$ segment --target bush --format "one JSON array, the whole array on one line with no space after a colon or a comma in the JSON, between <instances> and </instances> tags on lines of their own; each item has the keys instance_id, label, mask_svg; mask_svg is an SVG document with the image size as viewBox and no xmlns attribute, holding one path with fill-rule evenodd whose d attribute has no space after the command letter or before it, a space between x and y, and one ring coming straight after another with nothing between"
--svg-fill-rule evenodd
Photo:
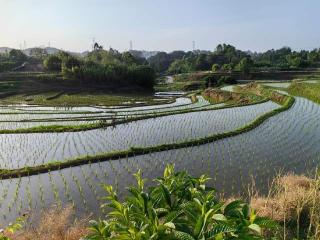
<instances>
[{"instance_id":1,"label":"bush","mask_svg":"<svg viewBox=\"0 0 320 240\"><path fill-rule=\"evenodd\" d=\"M229 76L221 76L218 81L218 85L225 85L236 84L237 82L235 79Z\"/></svg>"},{"instance_id":2,"label":"bush","mask_svg":"<svg viewBox=\"0 0 320 240\"><path fill-rule=\"evenodd\" d=\"M91 234L85 238L88 240L121 239L139 239L143 240L158 239L168 240L173 239L191 240L196 239L263 239L262 234L262 229L277 227L274 222L266 218L258 217L255 212L248 205L239 200L233 201L227 204L218 200L214 190L206 187L205 183L210 179L204 175L199 178L193 178L185 172L175 173L173 165L168 165L165 170L163 177L155 180L156 186L145 190L145 179L143 179L140 171L135 175L137 182L137 187L128 187L129 195L125 201L121 202L116 193L111 186L103 186L108 194L107 199L108 203L103 206L111 209L107 215L105 220L91 221Z\"/></svg>"},{"instance_id":3,"label":"bush","mask_svg":"<svg viewBox=\"0 0 320 240\"><path fill-rule=\"evenodd\" d=\"M212 67L212 72L215 72L219 70L220 68L219 64L213 64Z\"/></svg>"},{"instance_id":4,"label":"bush","mask_svg":"<svg viewBox=\"0 0 320 240\"><path fill-rule=\"evenodd\" d=\"M209 75L204 78L206 88L210 87L217 86L218 82L215 76L211 75Z\"/></svg>"},{"instance_id":5,"label":"bush","mask_svg":"<svg viewBox=\"0 0 320 240\"><path fill-rule=\"evenodd\" d=\"M79 67L81 63L80 60L73 56L69 55L63 55L65 56L61 57L62 63L62 68L64 67L70 69L74 67Z\"/></svg>"},{"instance_id":6,"label":"bush","mask_svg":"<svg viewBox=\"0 0 320 240\"><path fill-rule=\"evenodd\" d=\"M132 75L130 78L134 79L135 83L140 86L147 89L152 89L155 83L155 77L156 77L154 69L148 66L144 65L139 65L141 66L135 66L130 68L129 74Z\"/></svg>"},{"instance_id":7,"label":"bush","mask_svg":"<svg viewBox=\"0 0 320 240\"><path fill-rule=\"evenodd\" d=\"M19 66L19 63L18 63L14 61L7 61L5 62L0 62L0 72L10 71L16 67Z\"/></svg>"},{"instance_id":8,"label":"bush","mask_svg":"<svg viewBox=\"0 0 320 240\"><path fill-rule=\"evenodd\" d=\"M154 84L155 76L155 72L151 67L144 65L138 65L140 66L133 65L129 67L127 65L123 64L116 63L112 64L104 65L90 61L86 61L78 66L73 66L71 69L63 65L62 72L65 78L69 78L79 80L83 84L99 84L104 85L110 87L135 87L137 86L146 89L152 89Z\"/></svg>"},{"instance_id":9,"label":"bush","mask_svg":"<svg viewBox=\"0 0 320 240\"><path fill-rule=\"evenodd\" d=\"M61 67L62 61L60 57L56 55L51 55L49 56L45 59L43 63L45 68L50 71L61 71Z\"/></svg>"}]
</instances>

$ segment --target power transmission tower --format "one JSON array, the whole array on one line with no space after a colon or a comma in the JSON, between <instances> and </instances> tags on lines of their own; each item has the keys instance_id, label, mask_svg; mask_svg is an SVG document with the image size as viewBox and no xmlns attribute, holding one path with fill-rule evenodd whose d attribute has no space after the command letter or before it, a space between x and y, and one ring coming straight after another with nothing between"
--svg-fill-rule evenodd
<instances>
[{"instance_id":1,"label":"power transmission tower","mask_svg":"<svg viewBox=\"0 0 320 240\"><path fill-rule=\"evenodd\" d=\"M27 47L27 45L25 39L23 45L24 51Z\"/></svg>"},{"instance_id":2,"label":"power transmission tower","mask_svg":"<svg viewBox=\"0 0 320 240\"><path fill-rule=\"evenodd\" d=\"M192 47L194 53L195 50L195 41L192 41Z\"/></svg>"},{"instance_id":3,"label":"power transmission tower","mask_svg":"<svg viewBox=\"0 0 320 240\"><path fill-rule=\"evenodd\" d=\"M130 48L128 49L133 50L133 43L134 42L130 41Z\"/></svg>"}]
</instances>

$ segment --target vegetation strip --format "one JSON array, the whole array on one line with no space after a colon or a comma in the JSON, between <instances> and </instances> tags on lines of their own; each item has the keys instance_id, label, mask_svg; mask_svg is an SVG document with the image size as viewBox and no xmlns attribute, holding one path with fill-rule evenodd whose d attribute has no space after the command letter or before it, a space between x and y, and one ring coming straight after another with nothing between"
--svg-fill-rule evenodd
<instances>
[{"instance_id":1,"label":"vegetation strip","mask_svg":"<svg viewBox=\"0 0 320 240\"><path fill-rule=\"evenodd\" d=\"M290 94L292 95L306 98L318 104L320 104L320 94L319 96L320 88L320 82L314 83L297 82L293 82L290 86L286 91Z\"/></svg>"},{"instance_id":2,"label":"vegetation strip","mask_svg":"<svg viewBox=\"0 0 320 240\"><path fill-rule=\"evenodd\" d=\"M91 111L78 111L80 112L72 111L59 111L55 112L51 111L39 111L35 110L31 111L29 110L22 112L18 112L18 111L22 111L18 109L17 110L17 112L5 112L0 112L0 115L48 115L53 114L51 115L63 114L67 115L78 114L87 114L85 115L94 114L98 114L105 113L102 111L95 111L97 112ZM29 111L31 112L26 112Z\"/></svg>"},{"instance_id":3,"label":"vegetation strip","mask_svg":"<svg viewBox=\"0 0 320 240\"><path fill-rule=\"evenodd\" d=\"M133 147L127 150L107 153L99 155L81 157L65 161L52 162L45 164L37 166L20 168L21 169L14 169L10 170L6 169L0 169L0 179L4 179L15 178L34 175L67 168L92 163L111 160L117 160L121 158L124 158L136 156L175 149L190 147L197 145L205 144L226 138L238 135L252 130L260 125L266 120L277 114L285 111L291 108L295 101L294 97L288 96L283 106L279 108L264 114L260 116L250 123L242 127L232 131L224 133L217 134L210 136L193 140L177 143L166 144L155 146L143 148L137 147Z\"/></svg>"}]
</instances>

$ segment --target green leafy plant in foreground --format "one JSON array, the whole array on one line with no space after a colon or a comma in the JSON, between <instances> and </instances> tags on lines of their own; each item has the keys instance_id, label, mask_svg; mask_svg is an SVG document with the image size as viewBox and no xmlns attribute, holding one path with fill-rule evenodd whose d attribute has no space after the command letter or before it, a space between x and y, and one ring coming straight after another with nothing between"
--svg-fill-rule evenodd
<instances>
[{"instance_id":1,"label":"green leafy plant in foreground","mask_svg":"<svg viewBox=\"0 0 320 240\"><path fill-rule=\"evenodd\" d=\"M22 218L18 218L15 223L11 223L6 229L0 229L0 240L10 240L10 237L9 239L8 234L12 234L21 229L23 229L22 228L24 224L24 219Z\"/></svg>"},{"instance_id":2,"label":"green leafy plant in foreground","mask_svg":"<svg viewBox=\"0 0 320 240\"><path fill-rule=\"evenodd\" d=\"M123 203L119 200L117 194L111 186L103 186L108 194L106 198L107 203L101 207L108 208L108 213L105 220L91 221L91 234L85 238L88 240L121 239L147 240L160 239L194 240L197 239L202 240L209 239L213 240L228 239L264 239L263 236L264 229L269 229L277 227L276 223L269 219L258 217L248 204L238 200L228 203L224 203L218 200L214 190L206 187L206 182L210 179L204 175L199 178L192 177L185 172L175 173L173 165L168 165L165 170L162 178L155 179L155 186L146 190L145 183L140 170L135 174L137 186L128 188L129 195Z\"/></svg>"}]
</instances>

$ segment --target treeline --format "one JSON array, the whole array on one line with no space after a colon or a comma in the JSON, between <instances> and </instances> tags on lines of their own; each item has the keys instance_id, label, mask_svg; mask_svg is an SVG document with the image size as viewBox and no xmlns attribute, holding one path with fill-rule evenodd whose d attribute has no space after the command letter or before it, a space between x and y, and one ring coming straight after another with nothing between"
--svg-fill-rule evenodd
<instances>
[{"instance_id":1,"label":"treeline","mask_svg":"<svg viewBox=\"0 0 320 240\"><path fill-rule=\"evenodd\" d=\"M145 59L135 57L128 52L121 53L113 49L108 51L98 48L91 52L86 57L80 58L76 57L64 52L62 52L48 56L44 61L45 68L50 71L57 71L61 72L64 78L78 81L82 85L96 85L111 88L109 89L122 88L139 88L151 90L153 87L156 75L154 70L149 66Z\"/></svg>"},{"instance_id":2,"label":"treeline","mask_svg":"<svg viewBox=\"0 0 320 240\"><path fill-rule=\"evenodd\" d=\"M4 72L20 70L24 70L24 66L27 64L39 64L50 54L45 50L47 49L39 48L33 48L28 51L28 55L26 54L26 50L23 51L15 49L11 49L10 51L6 51L5 53L0 53L0 72Z\"/></svg>"},{"instance_id":3,"label":"treeline","mask_svg":"<svg viewBox=\"0 0 320 240\"><path fill-rule=\"evenodd\" d=\"M255 70L292 70L301 69L319 66L320 58L320 49L315 49L311 51L294 51L287 47L276 50L271 50L261 53L255 53L242 51L235 48L234 46L226 44L219 44L213 52L207 51L195 51L191 52L177 51L170 53L161 52L149 58L148 60L151 66L158 72L163 73L165 72L173 74L185 73L197 71L208 71L208 70L225 72L238 71L245 73Z\"/></svg>"},{"instance_id":4,"label":"treeline","mask_svg":"<svg viewBox=\"0 0 320 240\"><path fill-rule=\"evenodd\" d=\"M10 71L22 64L28 59L28 56L23 53L22 51L13 49L12 50L6 53L0 54L0 72Z\"/></svg>"}]
</instances>

